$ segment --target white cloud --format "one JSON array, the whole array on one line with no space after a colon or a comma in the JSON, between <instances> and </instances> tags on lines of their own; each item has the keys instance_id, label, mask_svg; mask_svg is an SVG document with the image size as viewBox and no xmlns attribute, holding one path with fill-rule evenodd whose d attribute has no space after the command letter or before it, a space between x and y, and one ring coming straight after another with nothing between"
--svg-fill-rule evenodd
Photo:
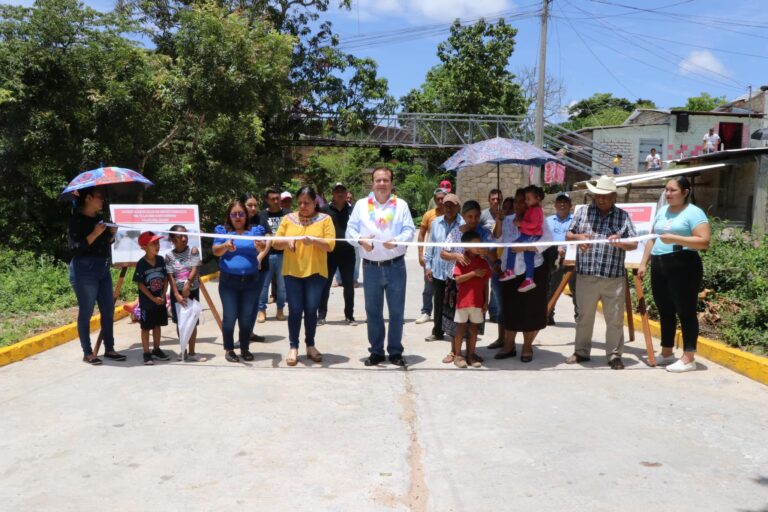
<instances>
[{"instance_id":1,"label":"white cloud","mask_svg":"<svg viewBox=\"0 0 768 512\"><path fill-rule=\"evenodd\" d=\"M457 18L474 18L484 16L492 17L503 11L513 10L515 6L511 0L360 0L358 5L354 5L349 13L350 17L355 18L359 15L361 21L371 21L384 17L398 17L403 18L416 25L435 22L444 23L450 22Z\"/></svg>"},{"instance_id":2,"label":"white cloud","mask_svg":"<svg viewBox=\"0 0 768 512\"><path fill-rule=\"evenodd\" d=\"M710 52L706 50L700 51L691 51L687 58L680 62L678 70L682 75L697 74L708 74L727 75L728 72L724 64Z\"/></svg>"}]
</instances>

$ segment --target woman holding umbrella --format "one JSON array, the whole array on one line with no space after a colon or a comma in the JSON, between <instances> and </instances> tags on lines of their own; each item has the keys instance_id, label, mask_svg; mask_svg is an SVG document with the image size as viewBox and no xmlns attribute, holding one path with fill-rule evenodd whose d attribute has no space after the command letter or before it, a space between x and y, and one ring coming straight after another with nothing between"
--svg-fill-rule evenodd
<instances>
[{"instance_id":1,"label":"woman holding umbrella","mask_svg":"<svg viewBox=\"0 0 768 512\"><path fill-rule=\"evenodd\" d=\"M104 193L97 187L79 189L76 199L77 209L68 226L68 242L73 255L70 265L70 282L77 298L79 309L77 323L78 333L84 356L83 361L96 366L103 362L93 352L90 340L90 322L95 303L99 303L100 323L106 351L104 357L117 361L124 361L127 357L114 351L113 321L114 311L113 287L110 269L110 247L114 240L115 228L107 228L100 214L104 204Z\"/></svg>"}]
</instances>

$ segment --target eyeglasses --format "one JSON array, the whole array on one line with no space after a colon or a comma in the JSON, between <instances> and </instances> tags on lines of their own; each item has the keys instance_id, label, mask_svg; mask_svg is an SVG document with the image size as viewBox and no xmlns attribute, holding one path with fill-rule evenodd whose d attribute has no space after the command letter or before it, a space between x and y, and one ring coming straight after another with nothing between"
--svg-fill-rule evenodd
<instances>
[{"instance_id":1,"label":"eyeglasses","mask_svg":"<svg viewBox=\"0 0 768 512\"><path fill-rule=\"evenodd\" d=\"M230 218L234 218L232 219L239 218L244 218L246 217L246 213L241 211L236 211L238 212L232 212L229 214Z\"/></svg>"}]
</instances>

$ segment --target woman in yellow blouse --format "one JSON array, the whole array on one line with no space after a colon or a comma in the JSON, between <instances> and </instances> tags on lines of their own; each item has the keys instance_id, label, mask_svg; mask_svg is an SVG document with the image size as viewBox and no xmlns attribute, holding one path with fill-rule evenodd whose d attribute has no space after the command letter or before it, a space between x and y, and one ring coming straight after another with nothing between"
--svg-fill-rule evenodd
<instances>
[{"instance_id":1,"label":"woman in yellow blouse","mask_svg":"<svg viewBox=\"0 0 768 512\"><path fill-rule=\"evenodd\" d=\"M301 237L294 240L276 241L272 244L275 248L284 250L283 269L289 313L288 318L290 349L286 362L289 366L295 366L297 362L302 316L304 320L307 355L313 362L322 362L322 356L315 346L315 337L318 309L323 290L328 277L327 262L327 255L335 246L335 229L331 217L317 211L316 194L312 188L304 187L297 194L298 210L283 217L275 237Z\"/></svg>"}]
</instances>

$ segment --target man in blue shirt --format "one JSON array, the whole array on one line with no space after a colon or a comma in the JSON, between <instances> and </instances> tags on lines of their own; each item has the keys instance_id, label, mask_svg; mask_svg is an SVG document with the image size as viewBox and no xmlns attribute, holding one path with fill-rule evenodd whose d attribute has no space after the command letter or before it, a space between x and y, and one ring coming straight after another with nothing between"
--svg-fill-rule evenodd
<instances>
[{"instance_id":1,"label":"man in blue shirt","mask_svg":"<svg viewBox=\"0 0 768 512\"><path fill-rule=\"evenodd\" d=\"M551 233L554 241L565 241L565 236L573 217L571 212L572 206L572 202L570 196L565 192L561 192L557 197L555 203L556 214L549 216L545 219ZM550 269L550 277L547 294L547 303L552 298L566 272L564 264L564 260L566 249L564 245L562 246L553 246L547 249L544 254L545 258ZM576 310L575 294L575 275L569 280L569 285L571 289L574 306L574 310ZM555 309L554 307L548 318L548 325L555 325L554 315Z\"/></svg>"},{"instance_id":2,"label":"man in blue shirt","mask_svg":"<svg viewBox=\"0 0 768 512\"><path fill-rule=\"evenodd\" d=\"M432 334L424 339L427 341L444 340L444 331L442 323L443 304L446 280L453 276L448 274L448 268L453 269L453 263L440 258L441 247L431 246L425 249L425 276L432 282L434 302L434 321ZM431 225L429 242L436 243L444 243L453 228L464 223L463 218L458 215L460 204L459 198L453 194L447 194L443 200L443 215L435 219Z\"/></svg>"}]
</instances>

